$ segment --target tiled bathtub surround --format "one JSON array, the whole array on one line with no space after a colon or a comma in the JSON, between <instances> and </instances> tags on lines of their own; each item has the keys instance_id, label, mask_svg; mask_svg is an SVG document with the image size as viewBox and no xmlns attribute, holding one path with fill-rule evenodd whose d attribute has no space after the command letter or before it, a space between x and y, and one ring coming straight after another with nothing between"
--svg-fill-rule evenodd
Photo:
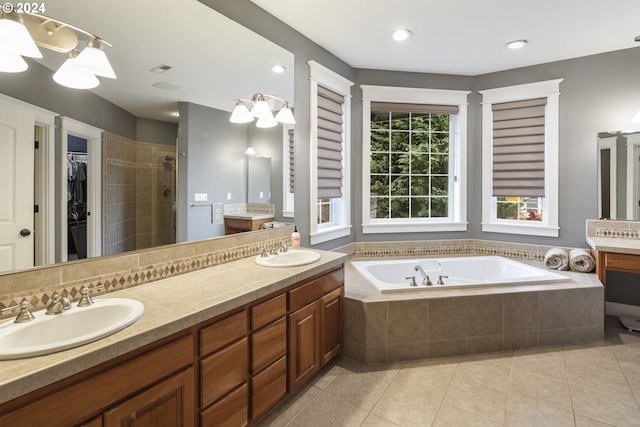
<instances>
[{"instance_id":1,"label":"tiled bathtub surround","mask_svg":"<svg viewBox=\"0 0 640 427\"><path fill-rule=\"evenodd\" d=\"M105 290L95 293L98 294L124 289L248 257L257 255L264 244L272 246L289 240L294 227L283 228L236 234L213 239L146 250L38 268L21 272L0 275L0 308L17 304L25 296L30 302L31 311L45 308L54 292L67 296L73 301L80 299L78 293L81 286L105 285ZM14 317L16 313L5 313L2 318Z\"/></svg>"},{"instance_id":2,"label":"tiled bathtub surround","mask_svg":"<svg viewBox=\"0 0 640 427\"><path fill-rule=\"evenodd\" d=\"M573 281L539 285L494 287L470 290L452 289L438 289L413 293L379 295L376 289L348 263L346 267L345 314L345 354L362 362L382 362L506 350L547 345L591 341L602 338L604 331L604 289L595 274L565 273L572 277ZM540 267L548 246L527 245L470 239L415 242L376 242L358 243L339 249L360 258L374 258L452 255L499 255L522 260Z\"/></svg>"}]
</instances>

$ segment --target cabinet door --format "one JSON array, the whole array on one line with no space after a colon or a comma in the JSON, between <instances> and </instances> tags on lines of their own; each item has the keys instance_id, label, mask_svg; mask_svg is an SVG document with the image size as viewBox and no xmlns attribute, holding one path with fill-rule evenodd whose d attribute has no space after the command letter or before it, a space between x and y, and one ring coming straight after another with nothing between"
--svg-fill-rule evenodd
<instances>
[{"instance_id":1,"label":"cabinet door","mask_svg":"<svg viewBox=\"0 0 640 427\"><path fill-rule=\"evenodd\" d=\"M289 386L290 391L300 386L318 370L320 366L320 302L316 301L303 307L289 316Z\"/></svg>"},{"instance_id":2,"label":"cabinet door","mask_svg":"<svg viewBox=\"0 0 640 427\"><path fill-rule=\"evenodd\" d=\"M173 376L127 400L104 414L104 427L155 427L165 425L180 427L194 426L195 422L194 387L194 372L192 367L182 372Z\"/></svg>"},{"instance_id":3,"label":"cabinet door","mask_svg":"<svg viewBox=\"0 0 640 427\"><path fill-rule=\"evenodd\" d=\"M321 299L320 304L321 334L321 361L323 365L333 358L342 348L343 336L343 324L342 320L343 314L343 288L341 287L326 295Z\"/></svg>"}]
</instances>

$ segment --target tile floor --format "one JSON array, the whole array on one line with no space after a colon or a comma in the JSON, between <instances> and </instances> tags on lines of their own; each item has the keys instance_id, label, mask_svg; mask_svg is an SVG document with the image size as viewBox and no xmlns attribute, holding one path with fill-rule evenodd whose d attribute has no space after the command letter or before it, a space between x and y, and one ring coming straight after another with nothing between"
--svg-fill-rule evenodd
<instances>
[{"instance_id":1,"label":"tile floor","mask_svg":"<svg viewBox=\"0 0 640 427\"><path fill-rule=\"evenodd\" d=\"M607 316L605 340L583 345L558 346L493 353L368 365L341 357L324 367L311 383L295 393L279 405L260 423L258 427L360 426L364 427L423 426L548 426L553 427L640 426L640 333L625 331L616 318Z\"/></svg>"}]
</instances>

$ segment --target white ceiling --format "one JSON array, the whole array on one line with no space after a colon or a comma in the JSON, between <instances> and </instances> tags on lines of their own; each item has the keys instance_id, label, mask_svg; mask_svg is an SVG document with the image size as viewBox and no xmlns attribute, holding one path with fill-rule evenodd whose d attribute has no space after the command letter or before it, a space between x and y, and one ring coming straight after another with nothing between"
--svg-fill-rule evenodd
<instances>
[{"instance_id":1,"label":"white ceiling","mask_svg":"<svg viewBox=\"0 0 640 427\"><path fill-rule=\"evenodd\" d=\"M137 116L175 122L178 101L186 101L231 112L235 104L234 98L249 98L256 92L268 93L293 101L293 81L294 61L293 54L232 21L196 0L47 0L45 15L61 20L95 34L113 45L104 49L118 77L114 80L101 78L101 85L94 92ZM65 55L40 48L45 57L41 62L54 71L65 61ZM162 74L155 74L148 70L162 64L170 65L172 69ZM284 64L287 68L284 74L276 75L269 70L273 64ZM181 87L174 90L159 89L152 84L166 82Z\"/></svg>"},{"instance_id":2,"label":"white ceiling","mask_svg":"<svg viewBox=\"0 0 640 427\"><path fill-rule=\"evenodd\" d=\"M251 0L256 4L354 67L363 68L468 75L474 75L639 46L633 38L640 33L640 0L396 0ZM410 29L414 35L402 44L391 40L389 33L398 28ZM518 39L526 39L529 43L524 49L513 51L506 48L505 43Z\"/></svg>"}]
</instances>

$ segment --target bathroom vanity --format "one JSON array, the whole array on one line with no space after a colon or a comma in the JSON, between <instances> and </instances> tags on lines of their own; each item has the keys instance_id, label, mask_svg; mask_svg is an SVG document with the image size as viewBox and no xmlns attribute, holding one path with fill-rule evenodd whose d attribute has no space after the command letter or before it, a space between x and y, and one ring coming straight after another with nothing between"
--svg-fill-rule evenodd
<instances>
[{"instance_id":1,"label":"bathroom vanity","mask_svg":"<svg viewBox=\"0 0 640 427\"><path fill-rule=\"evenodd\" d=\"M596 260L596 270L599 279L605 287L605 309L607 314L619 316L625 327L636 330L640 329L640 303L640 226L636 222L624 221L597 221L587 221L587 241L591 248L591 252Z\"/></svg>"},{"instance_id":2,"label":"bathroom vanity","mask_svg":"<svg viewBox=\"0 0 640 427\"><path fill-rule=\"evenodd\" d=\"M251 426L288 394L306 382L342 349L342 314L344 291L343 254L322 252L321 260L311 265L289 268L268 268L255 265L253 257L167 279L112 294L141 300L145 305L145 315L137 323L109 337L84 346L58 353L29 359L0 362L0 372L4 380L0 381L0 425L152 426Z\"/></svg>"}]
</instances>

